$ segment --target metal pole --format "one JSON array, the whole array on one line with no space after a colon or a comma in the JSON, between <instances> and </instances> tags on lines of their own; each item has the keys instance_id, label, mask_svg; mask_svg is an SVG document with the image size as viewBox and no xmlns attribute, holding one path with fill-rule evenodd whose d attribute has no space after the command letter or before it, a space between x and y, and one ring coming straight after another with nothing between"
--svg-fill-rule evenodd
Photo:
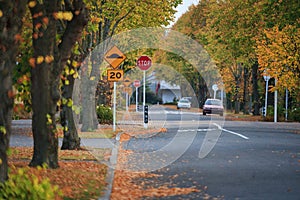
<instances>
[{"instance_id":1,"label":"metal pole","mask_svg":"<svg viewBox=\"0 0 300 200\"><path fill-rule=\"evenodd\" d=\"M264 117L268 116L267 115L267 106L268 92L268 81L270 80L266 80L266 87L265 100L265 110Z\"/></svg>"},{"instance_id":2,"label":"metal pole","mask_svg":"<svg viewBox=\"0 0 300 200\"><path fill-rule=\"evenodd\" d=\"M144 122L145 115L145 111L146 97L146 70L142 71L144 72L143 77L143 84L144 82L143 89L143 120ZM144 128L147 128L147 123L144 123Z\"/></svg>"},{"instance_id":3,"label":"metal pole","mask_svg":"<svg viewBox=\"0 0 300 200\"><path fill-rule=\"evenodd\" d=\"M274 96L274 121L276 124L277 120L277 106L278 96L278 92L276 88ZM275 88L277 85L277 80L275 77Z\"/></svg>"},{"instance_id":4,"label":"metal pole","mask_svg":"<svg viewBox=\"0 0 300 200\"><path fill-rule=\"evenodd\" d=\"M116 82L114 82L113 97L113 131L116 131Z\"/></svg>"},{"instance_id":5,"label":"metal pole","mask_svg":"<svg viewBox=\"0 0 300 200\"><path fill-rule=\"evenodd\" d=\"M138 87L136 87L136 112L138 112Z\"/></svg>"},{"instance_id":6,"label":"metal pole","mask_svg":"<svg viewBox=\"0 0 300 200\"><path fill-rule=\"evenodd\" d=\"M126 97L125 101L126 99L126 111L128 111L128 93L126 91L125 99Z\"/></svg>"},{"instance_id":7,"label":"metal pole","mask_svg":"<svg viewBox=\"0 0 300 200\"><path fill-rule=\"evenodd\" d=\"M285 121L287 121L288 117L288 90L286 87L286 92L285 105Z\"/></svg>"},{"instance_id":8,"label":"metal pole","mask_svg":"<svg viewBox=\"0 0 300 200\"><path fill-rule=\"evenodd\" d=\"M223 103L224 100L224 89L222 87L221 92L221 97L222 105L224 102Z\"/></svg>"}]
</instances>

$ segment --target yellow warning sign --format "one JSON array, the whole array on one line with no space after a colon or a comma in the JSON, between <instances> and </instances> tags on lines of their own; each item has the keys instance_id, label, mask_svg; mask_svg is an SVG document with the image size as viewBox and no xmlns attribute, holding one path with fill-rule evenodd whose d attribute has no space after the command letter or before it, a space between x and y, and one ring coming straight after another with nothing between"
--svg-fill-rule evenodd
<instances>
[{"instance_id":1,"label":"yellow warning sign","mask_svg":"<svg viewBox=\"0 0 300 200\"><path fill-rule=\"evenodd\" d=\"M110 64L113 69L114 69L118 68L121 63L126 59L126 56L115 46L113 46L110 50L106 52L105 57L104 57L106 61Z\"/></svg>"},{"instance_id":2,"label":"yellow warning sign","mask_svg":"<svg viewBox=\"0 0 300 200\"><path fill-rule=\"evenodd\" d=\"M129 87L129 86L132 82L130 78L128 77L126 77L123 82L123 84L125 87Z\"/></svg>"},{"instance_id":3,"label":"yellow warning sign","mask_svg":"<svg viewBox=\"0 0 300 200\"><path fill-rule=\"evenodd\" d=\"M113 69L115 70L107 70L107 80L110 81L116 82L121 81L123 80L124 72L123 70L117 70Z\"/></svg>"},{"instance_id":4,"label":"yellow warning sign","mask_svg":"<svg viewBox=\"0 0 300 200\"><path fill-rule=\"evenodd\" d=\"M124 87L123 90L123 92L128 93L130 96L132 93L132 88L130 87Z\"/></svg>"}]
</instances>

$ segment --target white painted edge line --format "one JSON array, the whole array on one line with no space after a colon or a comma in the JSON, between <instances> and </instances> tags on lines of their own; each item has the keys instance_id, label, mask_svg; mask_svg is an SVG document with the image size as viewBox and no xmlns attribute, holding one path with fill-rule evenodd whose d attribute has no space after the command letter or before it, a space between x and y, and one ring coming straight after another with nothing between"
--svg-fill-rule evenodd
<instances>
[{"instance_id":1,"label":"white painted edge line","mask_svg":"<svg viewBox=\"0 0 300 200\"><path fill-rule=\"evenodd\" d=\"M241 134L228 130L223 128L219 125L215 123L213 123L217 128L221 130L232 134L240 137L244 139L248 140L249 138Z\"/></svg>"}]
</instances>

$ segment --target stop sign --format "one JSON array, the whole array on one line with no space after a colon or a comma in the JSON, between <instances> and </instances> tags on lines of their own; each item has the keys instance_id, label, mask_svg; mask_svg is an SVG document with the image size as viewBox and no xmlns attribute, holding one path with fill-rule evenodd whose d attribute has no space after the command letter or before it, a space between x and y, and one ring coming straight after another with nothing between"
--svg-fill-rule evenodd
<instances>
[{"instance_id":1,"label":"stop sign","mask_svg":"<svg viewBox=\"0 0 300 200\"><path fill-rule=\"evenodd\" d=\"M137 61L137 66L142 70L147 70L151 67L152 63L151 59L147 56L141 56Z\"/></svg>"},{"instance_id":2,"label":"stop sign","mask_svg":"<svg viewBox=\"0 0 300 200\"><path fill-rule=\"evenodd\" d=\"M140 81L139 80L135 80L134 83L134 87L140 87Z\"/></svg>"}]
</instances>

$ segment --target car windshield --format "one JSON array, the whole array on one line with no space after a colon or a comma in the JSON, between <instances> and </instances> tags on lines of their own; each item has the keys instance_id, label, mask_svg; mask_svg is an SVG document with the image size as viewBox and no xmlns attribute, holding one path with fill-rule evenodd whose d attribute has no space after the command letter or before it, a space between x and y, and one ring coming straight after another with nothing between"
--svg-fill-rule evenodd
<instances>
[{"instance_id":1,"label":"car windshield","mask_svg":"<svg viewBox=\"0 0 300 200\"><path fill-rule=\"evenodd\" d=\"M220 100L214 99L208 99L205 103L205 105L216 105L221 106L222 105Z\"/></svg>"},{"instance_id":2,"label":"car windshield","mask_svg":"<svg viewBox=\"0 0 300 200\"><path fill-rule=\"evenodd\" d=\"M183 103L189 103L189 101L185 99L181 99L180 102Z\"/></svg>"}]
</instances>

